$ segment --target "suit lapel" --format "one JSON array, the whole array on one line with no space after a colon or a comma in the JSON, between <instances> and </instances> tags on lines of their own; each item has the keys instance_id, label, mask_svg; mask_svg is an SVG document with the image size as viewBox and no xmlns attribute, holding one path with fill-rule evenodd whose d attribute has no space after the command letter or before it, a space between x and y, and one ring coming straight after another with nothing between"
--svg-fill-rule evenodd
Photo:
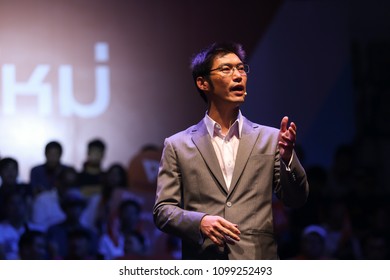
<instances>
[{"instance_id":1,"label":"suit lapel","mask_svg":"<svg viewBox=\"0 0 390 280\"><path fill-rule=\"evenodd\" d=\"M254 129L259 126L244 118L243 119L244 121L242 131L242 135L240 141L236 159L235 166L232 179L230 188L229 189L229 193L232 193L238 182L241 176L246 165L250 155L254 147L256 140L258 139L259 133L254 133Z\"/></svg>"},{"instance_id":2,"label":"suit lapel","mask_svg":"<svg viewBox=\"0 0 390 280\"><path fill-rule=\"evenodd\" d=\"M219 163L217 158L215 154L214 148L211 142L211 140L206 127L203 120L197 124L192 132L193 134L192 139L199 151L206 164L226 194L228 192L226 185Z\"/></svg>"}]
</instances>

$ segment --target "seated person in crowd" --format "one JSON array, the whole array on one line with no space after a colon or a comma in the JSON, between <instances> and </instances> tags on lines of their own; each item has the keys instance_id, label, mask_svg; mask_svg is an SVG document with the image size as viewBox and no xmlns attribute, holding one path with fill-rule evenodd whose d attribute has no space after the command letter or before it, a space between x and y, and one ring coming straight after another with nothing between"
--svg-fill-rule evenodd
<instances>
[{"instance_id":1,"label":"seated person in crowd","mask_svg":"<svg viewBox=\"0 0 390 280\"><path fill-rule=\"evenodd\" d=\"M26 230L21 236L18 243L19 249L19 256L21 260L45 260L50 259L48 252L48 246L46 236L44 232L35 230Z\"/></svg>"},{"instance_id":2,"label":"seated person in crowd","mask_svg":"<svg viewBox=\"0 0 390 280\"><path fill-rule=\"evenodd\" d=\"M57 179L61 170L67 166L61 163L61 158L63 151L62 147L60 143L56 141L52 141L46 144L44 152L45 158L45 162L42 164L33 167L30 172L30 183L32 187L35 194L45 190L50 190L54 188Z\"/></svg>"},{"instance_id":3,"label":"seated person in crowd","mask_svg":"<svg viewBox=\"0 0 390 280\"><path fill-rule=\"evenodd\" d=\"M101 259L101 257L97 254L95 250L91 250L90 245L91 247L91 235L90 231L83 228L80 228L69 231L67 235L67 254L65 259L72 260L92 260Z\"/></svg>"},{"instance_id":4,"label":"seated person in crowd","mask_svg":"<svg viewBox=\"0 0 390 280\"><path fill-rule=\"evenodd\" d=\"M9 157L5 157L0 160L0 176L1 180L0 187L0 221L4 219L5 215L3 206L5 197L10 193L14 192L15 190L22 194L26 200L28 207L31 205L32 198L32 194L31 185L20 182L18 178L19 174L19 165L16 159Z\"/></svg>"},{"instance_id":5,"label":"seated person in crowd","mask_svg":"<svg viewBox=\"0 0 390 280\"><path fill-rule=\"evenodd\" d=\"M140 219L141 215L141 208L140 204L136 200L129 199L122 202L119 208L119 223L117 228L114 223L108 232L104 234L100 237L99 246L99 251L102 256L106 259L115 259L125 255L125 242L126 236L131 232L134 236L134 232L137 232L143 236L144 240L144 246L141 246L146 250L142 253L145 255L148 253L149 245L150 241L146 238L146 234L142 232Z\"/></svg>"},{"instance_id":6,"label":"seated person in crowd","mask_svg":"<svg viewBox=\"0 0 390 280\"><path fill-rule=\"evenodd\" d=\"M93 229L100 235L106 232L111 225L113 223L117 222L118 209L121 202L126 199L132 199L136 200L141 204L143 203L143 199L130 191L127 187L127 176L126 171L122 165L117 163L115 163L110 166L105 174L101 193L94 194L89 198L87 207L86 208L81 219L84 224Z\"/></svg>"},{"instance_id":7,"label":"seated person in crowd","mask_svg":"<svg viewBox=\"0 0 390 280\"><path fill-rule=\"evenodd\" d=\"M87 158L83 165L81 172L79 174L79 182L81 190L87 198L97 193L101 192L103 182L104 172L102 168L102 163L105 153L106 148L105 144L102 140L98 139L94 139L88 142L87 149Z\"/></svg>"},{"instance_id":8,"label":"seated person in crowd","mask_svg":"<svg viewBox=\"0 0 390 280\"><path fill-rule=\"evenodd\" d=\"M69 188L60 201L60 205L65 214L65 220L49 227L47 233L48 240L52 255L57 259L65 259L69 257L69 242L68 237L70 232L76 231L84 231L88 236L88 251L89 255L96 255L97 251L97 244L98 237L94 232L81 224L80 217L86 205L86 200L78 188Z\"/></svg>"},{"instance_id":9,"label":"seated person in crowd","mask_svg":"<svg viewBox=\"0 0 390 280\"><path fill-rule=\"evenodd\" d=\"M130 259L144 259L148 257L146 253L148 249L147 246L145 238L142 234L137 231L130 231L124 235L124 241L123 256L120 256L115 259L123 259L121 260Z\"/></svg>"},{"instance_id":10,"label":"seated person in crowd","mask_svg":"<svg viewBox=\"0 0 390 280\"><path fill-rule=\"evenodd\" d=\"M28 221L28 212L27 203L25 197L21 193L16 190L12 191L14 192L9 192L5 198L3 207L4 207L5 218L0 224L0 259L9 259L7 260L19 259L19 245L18 247L19 240L23 233L29 230L42 230L42 229Z\"/></svg>"},{"instance_id":11,"label":"seated person in crowd","mask_svg":"<svg viewBox=\"0 0 390 280\"><path fill-rule=\"evenodd\" d=\"M78 174L76 170L72 167L67 167L62 169L58 176L56 180L55 188L48 190L42 192L35 197L32 207L32 221L37 224L46 229L50 226L65 220L66 216L60 204L61 200L64 196L67 190L71 188L78 188Z\"/></svg>"}]
</instances>

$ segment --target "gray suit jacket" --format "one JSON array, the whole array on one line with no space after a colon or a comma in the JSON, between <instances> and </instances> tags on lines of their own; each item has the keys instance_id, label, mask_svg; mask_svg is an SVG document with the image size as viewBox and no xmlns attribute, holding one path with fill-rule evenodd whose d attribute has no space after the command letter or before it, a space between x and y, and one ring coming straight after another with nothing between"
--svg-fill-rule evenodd
<instances>
[{"instance_id":1,"label":"gray suit jacket","mask_svg":"<svg viewBox=\"0 0 390 280\"><path fill-rule=\"evenodd\" d=\"M295 154L291 165L291 172L286 171L285 165L281 163L278 147L278 136L279 130L253 123L244 118L244 122L235 165L231 186L227 189L211 140L203 120L195 125L166 139L159 170L155 205L153 210L154 220L157 227L163 231L180 237L182 241L183 259L277 259L278 257L273 228L272 203L273 192L289 207L301 207L307 199L309 189L305 172ZM200 221L205 214L218 215L237 225L241 231L240 240L233 245L226 244L225 248L218 247L200 233Z\"/></svg>"}]
</instances>

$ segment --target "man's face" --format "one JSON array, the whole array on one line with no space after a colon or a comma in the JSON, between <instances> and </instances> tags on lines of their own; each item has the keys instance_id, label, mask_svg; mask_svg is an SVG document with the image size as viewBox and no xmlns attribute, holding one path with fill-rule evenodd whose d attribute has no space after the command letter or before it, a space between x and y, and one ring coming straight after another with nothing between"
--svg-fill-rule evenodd
<instances>
[{"instance_id":1,"label":"man's face","mask_svg":"<svg viewBox=\"0 0 390 280\"><path fill-rule=\"evenodd\" d=\"M104 155L102 150L99 148L93 147L89 149L88 154L88 162L95 165L100 165L100 164L102 160Z\"/></svg>"},{"instance_id":2,"label":"man's face","mask_svg":"<svg viewBox=\"0 0 390 280\"><path fill-rule=\"evenodd\" d=\"M225 55L217 57L214 60L211 69L218 69L211 72L209 76L212 84L208 97L210 101L217 104L226 102L240 104L244 102L246 89L247 77L245 73L241 74L235 67L242 67L243 63L236 54L230 53ZM230 74L226 74L220 70L225 68L229 68L233 67L233 72Z\"/></svg>"},{"instance_id":3,"label":"man's face","mask_svg":"<svg viewBox=\"0 0 390 280\"><path fill-rule=\"evenodd\" d=\"M12 185L16 184L18 175L18 170L17 166L13 163L11 163L6 166L3 169L0 175L4 184L8 185Z\"/></svg>"},{"instance_id":4,"label":"man's face","mask_svg":"<svg viewBox=\"0 0 390 280\"><path fill-rule=\"evenodd\" d=\"M60 149L59 151L57 148L50 148L52 149L48 149L46 153L46 160L49 167L55 167L59 164L61 155Z\"/></svg>"}]
</instances>

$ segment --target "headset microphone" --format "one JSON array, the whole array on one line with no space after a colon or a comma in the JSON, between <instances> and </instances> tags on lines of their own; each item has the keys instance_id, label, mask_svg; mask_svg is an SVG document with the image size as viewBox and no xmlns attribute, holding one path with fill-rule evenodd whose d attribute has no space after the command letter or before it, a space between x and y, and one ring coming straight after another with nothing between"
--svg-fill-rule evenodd
<instances>
[{"instance_id":1,"label":"headset microphone","mask_svg":"<svg viewBox=\"0 0 390 280\"><path fill-rule=\"evenodd\" d=\"M247 93L247 92L245 92L244 94L246 97Z\"/></svg>"}]
</instances>

